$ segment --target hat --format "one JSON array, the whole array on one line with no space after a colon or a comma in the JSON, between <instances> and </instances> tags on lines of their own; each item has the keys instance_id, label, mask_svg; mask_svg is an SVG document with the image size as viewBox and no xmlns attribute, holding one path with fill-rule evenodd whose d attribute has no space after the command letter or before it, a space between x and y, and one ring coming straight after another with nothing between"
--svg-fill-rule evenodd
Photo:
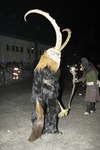
<instances>
[{"instance_id":1,"label":"hat","mask_svg":"<svg viewBox=\"0 0 100 150\"><path fill-rule=\"evenodd\" d=\"M81 63L84 68L87 68L89 66L89 62L87 58L81 58Z\"/></svg>"}]
</instances>

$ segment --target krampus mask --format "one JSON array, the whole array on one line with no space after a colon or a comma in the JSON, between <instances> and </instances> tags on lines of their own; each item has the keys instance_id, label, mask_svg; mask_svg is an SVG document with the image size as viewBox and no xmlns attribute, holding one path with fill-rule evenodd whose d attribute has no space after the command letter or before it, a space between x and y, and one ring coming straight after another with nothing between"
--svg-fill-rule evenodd
<instances>
[{"instance_id":1,"label":"krampus mask","mask_svg":"<svg viewBox=\"0 0 100 150\"><path fill-rule=\"evenodd\" d=\"M65 47L69 40L71 36L71 32L70 29L65 29L62 31L67 31L68 33L68 34L67 38L63 44L62 43L62 35L60 31L60 29L56 23L56 21L47 13L41 10L35 9L34 9L27 12L24 17L24 18L26 22L26 16L30 14L31 13L36 13L44 16L45 17L50 21L54 28L56 33L56 42L55 46L49 49L44 51L44 53L41 57L39 62L34 70L33 84L32 91L32 101L33 105L32 118L32 132L29 138L29 142L30 140L31 142L39 138L42 134L49 133L59 133L58 126L58 114L60 113L61 109L57 99L58 95L59 85L59 69L61 58L61 50Z\"/></svg>"}]
</instances>

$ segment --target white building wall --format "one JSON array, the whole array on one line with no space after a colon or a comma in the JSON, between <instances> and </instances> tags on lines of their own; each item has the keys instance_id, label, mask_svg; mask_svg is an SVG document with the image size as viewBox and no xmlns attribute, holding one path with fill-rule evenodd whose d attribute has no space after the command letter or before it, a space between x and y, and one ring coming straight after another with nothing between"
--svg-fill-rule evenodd
<instances>
[{"instance_id":1,"label":"white building wall","mask_svg":"<svg viewBox=\"0 0 100 150\"><path fill-rule=\"evenodd\" d=\"M0 35L0 62L7 62L11 61L12 62L14 61L19 62L21 61L26 62L33 62L35 58L35 53L34 42L24 40L20 39L13 37L15 38ZM14 51L12 50L12 46L14 46L15 47ZM21 47L23 47L23 52L21 52ZM7 50L7 45L9 46L9 50ZM34 48L33 52L34 51L32 54L32 47ZM17 53L16 48L17 47L18 47L18 51ZM29 53L28 54L28 49L31 52Z\"/></svg>"},{"instance_id":2,"label":"white building wall","mask_svg":"<svg viewBox=\"0 0 100 150\"><path fill-rule=\"evenodd\" d=\"M11 62L15 61L18 62L22 61L27 63L31 62L29 63L34 63L35 59L39 60L41 55L43 54L44 50L46 50L52 46L44 44L38 42L38 46L37 50L35 47L35 43L32 41L25 40L14 37L4 36L6 35L0 35L0 62L4 63L8 62L12 61ZM13 52L12 46L14 46L15 48ZM23 47L23 52L21 52L21 47ZM17 47L18 47L18 51L17 53L16 48ZM7 44L9 48L7 51ZM30 53L27 52L31 51L30 52Z\"/></svg>"}]
</instances>

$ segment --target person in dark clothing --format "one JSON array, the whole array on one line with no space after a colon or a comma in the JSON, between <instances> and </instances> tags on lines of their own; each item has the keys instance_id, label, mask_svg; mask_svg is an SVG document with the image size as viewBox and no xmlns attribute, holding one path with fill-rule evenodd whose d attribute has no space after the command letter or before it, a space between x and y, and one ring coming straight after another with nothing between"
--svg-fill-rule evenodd
<instances>
[{"instance_id":1,"label":"person in dark clothing","mask_svg":"<svg viewBox=\"0 0 100 150\"><path fill-rule=\"evenodd\" d=\"M95 112L96 110L95 106L96 102L100 101L99 85L99 82L98 77L99 73L95 66L90 62L89 62L87 58L83 58L81 59L81 63L80 67L81 66L80 70L83 71L83 74L81 78L80 78L76 81L74 82L86 82L86 92L85 96L86 106L86 112L85 110L84 115L89 115L91 113Z\"/></svg>"}]
</instances>

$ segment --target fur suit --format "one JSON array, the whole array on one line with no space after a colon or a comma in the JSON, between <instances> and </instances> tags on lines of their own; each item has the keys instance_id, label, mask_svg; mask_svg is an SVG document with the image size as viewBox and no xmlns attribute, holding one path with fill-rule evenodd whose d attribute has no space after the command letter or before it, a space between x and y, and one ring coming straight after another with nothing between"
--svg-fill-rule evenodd
<instances>
[{"instance_id":1,"label":"fur suit","mask_svg":"<svg viewBox=\"0 0 100 150\"><path fill-rule=\"evenodd\" d=\"M37 118L36 109L36 102L38 101L41 105L43 109L43 110L40 111L43 112L39 114L42 115L44 114L44 122L43 133L58 133L58 114L60 111L60 107L57 100L59 87L59 72L60 74L59 68L57 71L57 63L52 60L47 53L46 51L41 58L40 62L39 63L35 69L34 72L33 86L32 91L32 100L33 104L32 119L32 121L33 125ZM41 117L42 119L42 116Z\"/></svg>"},{"instance_id":2,"label":"fur suit","mask_svg":"<svg viewBox=\"0 0 100 150\"><path fill-rule=\"evenodd\" d=\"M32 118L32 132L29 138L29 142L30 140L31 142L37 139L44 133L57 133L61 132L58 130L58 114L60 113L61 109L60 110L61 107L57 100L59 87L59 80L60 72L59 68L61 59L61 50L65 47L69 40L71 36L71 34L70 29L65 29L62 31L67 31L68 33L68 35L66 40L62 45L62 35L60 31L60 29L53 18L47 13L37 9L35 9L27 12L24 17L24 18L26 22L26 16L31 13L36 13L41 14L47 18L52 24L55 30L56 34L56 42L55 47L50 48L44 52L39 61L35 69L34 70L33 84L32 91L32 97L31 97L33 105Z\"/></svg>"}]
</instances>

